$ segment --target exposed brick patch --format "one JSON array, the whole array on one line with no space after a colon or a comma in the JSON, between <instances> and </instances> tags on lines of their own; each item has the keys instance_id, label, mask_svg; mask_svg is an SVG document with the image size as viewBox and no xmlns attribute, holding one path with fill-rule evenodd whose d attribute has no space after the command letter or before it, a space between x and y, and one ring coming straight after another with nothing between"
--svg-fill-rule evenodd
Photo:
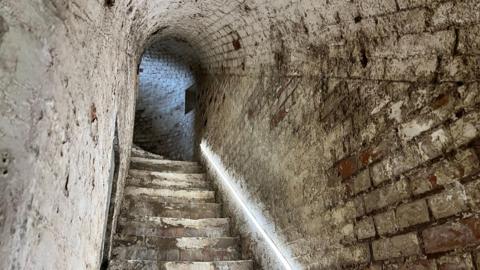
<instances>
[{"instance_id":1,"label":"exposed brick patch","mask_svg":"<svg viewBox=\"0 0 480 270\"><path fill-rule=\"evenodd\" d=\"M449 102L449 95L445 94L442 94L433 101L431 105L433 109L439 109L439 108L444 106L448 104Z\"/></svg>"},{"instance_id":2,"label":"exposed brick patch","mask_svg":"<svg viewBox=\"0 0 480 270\"><path fill-rule=\"evenodd\" d=\"M340 256L340 264L344 266L349 266L363 264L367 263L371 260L371 256L370 251L368 244L357 244L343 249L343 251Z\"/></svg>"},{"instance_id":3,"label":"exposed brick patch","mask_svg":"<svg viewBox=\"0 0 480 270\"><path fill-rule=\"evenodd\" d=\"M392 176L390 172L387 171L387 168L390 167L390 161L386 160L377 163L373 165L371 169L371 173L372 181L375 186L377 186L386 181Z\"/></svg>"},{"instance_id":4,"label":"exposed brick patch","mask_svg":"<svg viewBox=\"0 0 480 270\"><path fill-rule=\"evenodd\" d=\"M466 185L465 186L465 190L467 198L467 203L470 209L480 209L480 178L478 175L476 179L476 180L471 182Z\"/></svg>"},{"instance_id":5,"label":"exposed brick patch","mask_svg":"<svg viewBox=\"0 0 480 270\"><path fill-rule=\"evenodd\" d=\"M376 233L375 228L372 217L368 217L356 223L355 228L356 234L358 239L364 239L374 237Z\"/></svg>"},{"instance_id":6,"label":"exposed brick patch","mask_svg":"<svg viewBox=\"0 0 480 270\"><path fill-rule=\"evenodd\" d=\"M408 188L408 182L404 179L396 182L385 186L379 189L377 189L365 195L364 200L365 198L365 203L366 211L369 212L382 208L391 204L399 202L404 199L408 198L410 195Z\"/></svg>"},{"instance_id":7,"label":"exposed brick patch","mask_svg":"<svg viewBox=\"0 0 480 270\"><path fill-rule=\"evenodd\" d=\"M420 195L430 191L455 182L478 172L480 168L480 163L476 154L472 149L466 149L459 152L449 159L443 159L433 164L428 168L422 168L409 173L408 179L409 177L411 180L412 193L415 195Z\"/></svg>"},{"instance_id":8,"label":"exposed brick patch","mask_svg":"<svg viewBox=\"0 0 480 270\"><path fill-rule=\"evenodd\" d=\"M438 270L437 267L436 261L434 260L421 259L419 260L407 260L406 262L402 263L389 263L382 269L393 270L424 270Z\"/></svg>"},{"instance_id":9,"label":"exposed brick patch","mask_svg":"<svg viewBox=\"0 0 480 270\"><path fill-rule=\"evenodd\" d=\"M456 222L452 222L427 229L422 232L422 236L426 253L435 253L447 251L466 246L478 244L480 243L480 219L475 217L466 219Z\"/></svg>"},{"instance_id":10,"label":"exposed brick patch","mask_svg":"<svg viewBox=\"0 0 480 270\"><path fill-rule=\"evenodd\" d=\"M479 134L479 128L478 123L480 123L480 113L475 112L465 116L454 122L450 128L450 132L454 139L454 143L456 147L458 147L473 141Z\"/></svg>"},{"instance_id":11,"label":"exposed brick patch","mask_svg":"<svg viewBox=\"0 0 480 270\"><path fill-rule=\"evenodd\" d=\"M454 256L444 256L438 259L437 258L438 270L469 270L474 269L474 267L471 255L467 253L467 254L458 255Z\"/></svg>"},{"instance_id":12,"label":"exposed brick patch","mask_svg":"<svg viewBox=\"0 0 480 270\"><path fill-rule=\"evenodd\" d=\"M353 204L355 208L356 212L356 216L354 217L359 217L364 215L365 214L365 210L364 201L361 197L358 197L353 200Z\"/></svg>"},{"instance_id":13,"label":"exposed brick patch","mask_svg":"<svg viewBox=\"0 0 480 270\"><path fill-rule=\"evenodd\" d=\"M398 230L398 226L395 215L395 212L392 210L379 214L375 215L374 218L375 224L377 231L380 235L390 234L394 233Z\"/></svg>"},{"instance_id":14,"label":"exposed brick patch","mask_svg":"<svg viewBox=\"0 0 480 270\"><path fill-rule=\"evenodd\" d=\"M338 170L338 172L344 180L345 179L346 179L353 175L356 171L357 171L358 167L356 160L354 157L348 157L350 158L346 158L338 162L337 166Z\"/></svg>"},{"instance_id":15,"label":"exposed brick patch","mask_svg":"<svg viewBox=\"0 0 480 270\"><path fill-rule=\"evenodd\" d=\"M321 229L330 235L319 237L322 244L324 238L348 247L364 244L372 246L373 242L408 234L420 236L423 230L457 218L462 214L470 214L480 202L476 195L478 188L473 178L480 163L469 152L473 141L479 138L477 115L480 96L477 92L478 62L473 55L478 54L476 13L469 11L467 19L459 16L472 7L472 0L463 0L457 5L449 1L397 0L385 1L368 0L363 1L345 1L340 5L334 1L312 1L315 12L308 8L287 28L301 38L296 41L285 39L287 32L274 25L268 29L275 42L264 41L262 28L248 23L254 28L241 31L241 50L232 49L233 28L220 35L218 49L213 55L226 60L212 63L211 68L216 71L211 93L232 83L239 84L236 90L245 92L249 97L246 108L256 108L251 115L247 109L241 110L243 115L235 115L229 105L211 116L212 121L233 128L231 133L208 129L208 134L217 141L225 156L240 154L229 161L245 174L246 182L258 188L254 193L275 207L273 214L291 235L310 238ZM364 260L352 258L350 248L334 246L327 255L304 259L319 268L331 269L346 264L348 269L376 268L385 269L437 269L437 254L431 256L424 253L423 243L418 253L386 255L380 262L374 258L362 265L352 265ZM280 163L263 160L257 144L252 142L252 134L261 138L263 146L271 151L267 156ZM307 223L284 218L294 212L302 216L307 213L318 217ZM280 190L287 190L284 203L269 193L271 184ZM464 200L457 204L458 194L450 199L448 192L457 188L464 191ZM325 24L318 32L312 18L320 12ZM259 82L252 80L251 67L260 69ZM302 42L308 42L307 50L302 50ZM307 28L309 42L303 40ZM269 182L258 181L258 174ZM292 179L292 173L299 176L297 181ZM267 43L272 48L265 55ZM310 232L297 233L296 228ZM454 10L457 14L450 16L449 10ZM303 53L312 59L302 59Z\"/></svg>"},{"instance_id":16,"label":"exposed brick patch","mask_svg":"<svg viewBox=\"0 0 480 270\"><path fill-rule=\"evenodd\" d=\"M428 204L432 212L433 216L437 219L448 217L456 214L466 210L466 198L465 191L463 186L456 186L432 197L428 198Z\"/></svg>"},{"instance_id":17,"label":"exposed brick patch","mask_svg":"<svg viewBox=\"0 0 480 270\"><path fill-rule=\"evenodd\" d=\"M372 242L372 246L373 256L375 260L383 260L387 259L407 256L416 255L421 253L420 244L416 234L412 233L400 235L389 238L382 239L378 240Z\"/></svg>"},{"instance_id":18,"label":"exposed brick patch","mask_svg":"<svg viewBox=\"0 0 480 270\"><path fill-rule=\"evenodd\" d=\"M398 225L400 228L404 228L419 224L428 222L430 220L429 215L427 204L425 200L419 200L417 201L400 205L396 210L396 218L398 221Z\"/></svg>"},{"instance_id":19,"label":"exposed brick patch","mask_svg":"<svg viewBox=\"0 0 480 270\"><path fill-rule=\"evenodd\" d=\"M353 179L353 185L352 192L355 194L368 190L371 186L370 173L368 169L366 169L357 174Z\"/></svg>"},{"instance_id":20,"label":"exposed brick patch","mask_svg":"<svg viewBox=\"0 0 480 270\"><path fill-rule=\"evenodd\" d=\"M376 148L369 148L364 150L360 152L359 157L360 162L362 166L365 166L369 164L382 158L384 154L384 150L379 147L374 147Z\"/></svg>"}]
</instances>

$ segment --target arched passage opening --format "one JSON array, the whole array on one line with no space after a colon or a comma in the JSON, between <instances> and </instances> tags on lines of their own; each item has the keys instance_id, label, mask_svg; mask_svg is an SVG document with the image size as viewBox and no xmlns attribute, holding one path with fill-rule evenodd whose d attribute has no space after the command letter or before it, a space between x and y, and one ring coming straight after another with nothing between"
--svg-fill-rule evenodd
<instances>
[{"instance_id":1,"label":"arched passage opening","mask_svg":"<svg viewBox=\"0 0 480 270\"><path fill-rule=\"evenodd\" d=\"M150 152L161 155L168 159L179 160L193 160L195 149L194 144L195 138L194 129L195 113L194 109L200 65L193 49L186 40L176 37L165 37L149 43L141 58L138 70L138 92L136 102L134 133L133 143Z\"/></svg>"}]
</instances>

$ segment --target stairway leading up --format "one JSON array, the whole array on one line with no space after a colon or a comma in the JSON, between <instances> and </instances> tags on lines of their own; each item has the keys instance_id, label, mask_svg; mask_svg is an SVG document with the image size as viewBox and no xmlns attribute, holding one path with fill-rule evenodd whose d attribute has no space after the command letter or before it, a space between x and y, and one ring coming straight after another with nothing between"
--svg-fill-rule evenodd
<instances>
[{"instance_id":1,"label":"stairway leading up","mask_svg":"<svg viewBox=\"0 0 480 270\"><path fill-rule=\"evenodd\" d=\"M241 253L240 238L231 235L229 218L222 217L221 205L215 201L215 193L206 179L203 167L197 162L167 160L160 156L133 148L130 169L125 189L125 194L115 236L109 269L114 270L160 269L165 270L253 270L252 260L243 260Z\"/></svg>"}]
</instances>

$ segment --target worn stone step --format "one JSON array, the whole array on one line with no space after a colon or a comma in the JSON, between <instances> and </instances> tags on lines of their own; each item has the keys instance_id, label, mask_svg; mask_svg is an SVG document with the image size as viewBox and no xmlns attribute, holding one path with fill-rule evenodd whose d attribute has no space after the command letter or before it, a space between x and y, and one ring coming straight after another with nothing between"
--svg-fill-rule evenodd
<instances>
[{"instance_id":1,"label":"worn stone step","mask_svg":"<svg viewBox=\"0 0 480 270\"><path fill-rule=\"evenodd\" d=\"M171 172L194 173L202 173L204 172L203 168L200 164L196 162L186 161L174 161L170 160L154 159L139 157L132 157L130 167L131 169L144 170L149 170L163 172Z\"/></svg>"},{"instance_id":2,"label":"worn stone step","mask_svg":"<svg viewBox=\"0 0 480 270\"><path fill-rule=\"evenodd\" d=\"M167 262L163 261L141 260L112 260L109 266L109 270L253 270L253 261L249 260L229 261L201 262L189 262L169 261Z\"/></svg>"},{"instance_id":3,"label":"worn stone step","mask_svg":"<svg viewBox=\"0 0 480 270\"><path fill-rule=\"evenodd\" d=\"M167 261L209 261L232 260L237 260L241 258L239 243L239 239L235 237L203 238L197 237L166 238L158 237L125 236L120 235L116 235L114 240L116 246L113 250L113 257L120 259L154 260Z\"/></svg>"},{"instance_id":4,"label":"worn stone step","mask_svg":"<svg viewBox=\"0 0 480 270\"><path fill-rule=\"evenodd\" d=\"M196 189L210 190L213 188L209 182L202 180L185 181L177 180L166 180L156 179L146 180L130 176L127 176L126 185L130 186L153 188L179 189L189 190L191 189L195 190Z\"/></svg>"},{"instance_id":5,"label":"worn stone step","mask_svg":"<svg viewBox=\"0 0 480 270\"><path fill-rule=\"evenodd\" d=\"M132 187L142 188L157 189L177 190L192 191L213 191L212 187L209 183L203 182L205 183L178 182L168 181L158 181L150 183L146 183L141 181L136 181L129 177L127 177L126 181L126 185Z\"/></svg>"},{"instance_id":6,"label":"worn stone step","mask_svg":"<svg viewBox=\"0 0 480 270\"><path fill-rule=\"evenodd\" d=\"M129 216L149 216L166 217L185 218L196 219L221 217L221 205L217 203L174 203L149 200L137 200L130 197L126 196L122 206L122 214Z\"/></svg>"},{"instance_id":7,"label":"worn stone step","mask_svg":"<svg viewBox=\"0 0 480 270\"><path fill-rule=\"evenodd\" d=\"M118 228L119 233L123 235L151 236L164 237L221 237L229 235L229 218L190 219L182 218L174 218L156 217L144 216L142 217L138 217L134 220L122 217L119 221Z\"/></svg>"},{"instance_id":8,"label":"worn stone step","mask_svg":"<svg viewBox=\"0 0 480 270\"><path fill-rule=\"evenodd\" d=\"M205 262L160 262L157 264L161 266L161 269L170 270L227 270L225 269L232 270L249 270L253 269L253 262L249 260L248 261L227 261Z\"/></svg>"},{"instance_id":9,"label":"worn stone step","mask_svg":"<svg viewBox=\"0 0 480 270\"><path fill-rule=\"evenodd\" d=\"M134 157L152 158L157 159L164 159L164 157L160 155L149 152L135 145L132 145L131 152L131 156Z\"/></svg>"},{"instance_id":10,"label":"worn stone step","mask_svg":"<svg viewBox=\"0 0 480 270\"><path fill-rule=\"evenodd\" d=\"M177 189L155 188L147 188L143 187L127 186L124 191L126 196L131 196L139 199L146 200L152 199L161 201L170 202L215 202L215 192L210 190L193 190Z\"/></svg>"},{"instance_id":11,"label":"worn stone step","mask_svg":"<svg viewBox=\"0 0 480 270\"><path fill-rule=\"evenodd\" d=\"M192 174L170 173L155 172L138 170L130 170L126 180L128 185L148 187L162 187L176 189L192 189L209 188L211 187L210 183L205 180L205 174Z\"/></svg>"},{"instance_id":12,"label":"worn stone step","mask_svg":"<svg viewBox=\"0 0 480 270\"><path fill-rule=\"evenodd\" d=\"M133 177L138 178L145 180L154 179L162 180L177 181L184 181L188 182L205 181L205 173L193 173L171 172L160 172L148 170L130 169L128 174Z\"/></svg>"}]
</instances>

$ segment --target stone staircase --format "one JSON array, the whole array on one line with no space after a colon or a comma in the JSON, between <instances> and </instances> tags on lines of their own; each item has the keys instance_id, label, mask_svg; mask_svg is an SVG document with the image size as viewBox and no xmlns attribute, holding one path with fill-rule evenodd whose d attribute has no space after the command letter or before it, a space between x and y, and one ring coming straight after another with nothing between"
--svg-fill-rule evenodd
<instances>
[{"instance_id":1,"label":"stone staircase","mask_svg":"<svg viewBox=\"0 0 480 270\"><path fill-rule=\"evenodd\" d=\"M125 195L114 241L109 269L114 270L126 269L130 270L145 269L180 270L218 270L253 270L253 264L251 260L242 260L240 244L240 239L230 234L229 218L222 218L221 205L215 202L215 193L206 179L202 166L195 162L165 160L161 157L133 148L130 169L125 190Z\"/></svg>"}]
</instances>

